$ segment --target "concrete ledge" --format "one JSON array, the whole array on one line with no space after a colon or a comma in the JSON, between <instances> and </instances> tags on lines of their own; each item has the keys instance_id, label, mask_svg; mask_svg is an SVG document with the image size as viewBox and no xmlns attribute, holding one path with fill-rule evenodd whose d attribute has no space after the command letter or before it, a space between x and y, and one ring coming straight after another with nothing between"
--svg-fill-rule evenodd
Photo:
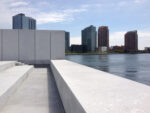
<instances>
[{"instance_id":1,"label":"concrete ledge","mask_svg":"<svg viewBox=\"0 0 150 113\"><path fill-rule=\"evenodd\" d=\"M52 60L51 62L51 66L57 85L60 94L66 113L150 113L150 87L146 85L142 84L123 78L107 73L98 70L85 66L65 60Z\"/></svg>"},{"instance_id":2,"label":"concrete ledge","mask_svg":"<svg viewBox=\"0 0 150 113\"><path fill-rule=\"evenodd\" d=\"M29 66L26 65L22 66L15 66L9 69L8 69L5 71L0 72L0 109L3 108L3 107L6 103L11 95L15 92L18 87L23 81L31 71L33 67L34 66Z\"/></svg>"},{"instance_id":3,"label":"concrete ledge","mask_svg":"<svg viewBox=\"0 0 150 113\"><path fill-rule=\"evenodd\" d=\"M13 66L15 66L16 62L14 61L0 61L0 71L3 71Z\"/></svg>"}]
</instances>

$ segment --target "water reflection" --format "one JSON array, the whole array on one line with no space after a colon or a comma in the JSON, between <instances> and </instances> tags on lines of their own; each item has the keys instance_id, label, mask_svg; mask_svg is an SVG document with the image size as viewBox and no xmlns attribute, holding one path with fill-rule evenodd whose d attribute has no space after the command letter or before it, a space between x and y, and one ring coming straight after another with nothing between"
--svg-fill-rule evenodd
<instances>
[{"instance_id":1,"label":"water reflection","mask_svg":"<svg viewBox=\"0 0 150 113\"><path fill-rule=\"evenodd\" d=\"M112 54L108 55L70 55L66 56L66 59L69 60L82 64L95 68L100 70L114 74L120 76L133 80L139 82L150 85L150 54Z\"/></svg>"},{"instance_id":2,"label":"water reflection","mask_svg":"<svg viewBox=\"0 0 150 113\"><path fill-rule=\"evenodd\" d=\"M107 72L109 72L109 59L108 55L101 55L97 56L99 57L99 64L102 64L98 66L100 70Z\"/></svg>"},{"instance_id":3,"label":"water reflection","mask_svg":"<svg viewBox=\"0 0 150 113\"><path fill-rule=\"evenodd\" d=\"M130 55L125 55L125 58L124 56L125 59L124 60L125 64L124 62L125 66L125 73L124 71L126 78L128 78L133 80L137 80L138 76L137 78L138 74L138 69L139 69L138 65L139 67L138 59L138 55L132 54Z\"/></svg>"}]
</instances>

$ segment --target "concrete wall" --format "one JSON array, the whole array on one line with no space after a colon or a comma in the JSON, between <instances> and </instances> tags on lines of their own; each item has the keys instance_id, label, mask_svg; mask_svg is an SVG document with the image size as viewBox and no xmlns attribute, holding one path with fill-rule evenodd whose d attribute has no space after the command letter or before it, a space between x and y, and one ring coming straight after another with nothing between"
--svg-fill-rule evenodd
<instances>
[{"instance_id":1,"label":"concrete wall","mask_svg":"<svg viewBox=\"0 0 150 113\"><path fill-rule=\"evenodd\" d=\"M65 45L65 32L61 31L62 32L55 31L51 31L51 59L62 59L63 58L64 60L65 56L65 55L63 56L61 55L65 53L65 47L64 49ZM62 43L64 44L61 44Z\"/></svg>"},{"instance_id":2,"label":"concrete wall","mask_svg":"<svg viewBox=\"0 0 150 113\"><path fill-rule=\"evenodd\" d=\"M35 34L34 30L19 30L19 61L21 61L27 63L31 63L31 64L35 63Z\"/></svg>"},{"instance_id":3,"label":"concrete wall","mask_svg":"<svg viewBox=\"0 0 150 113\"><path fill-rule=\"evenodd\" d=\"M52 60L51 62L51 66L56 82L62 101L65 109L66 113L150 113L150 86L149 86L139 83L123 78L104 72L85 66L65 60Z\"/></svg>"},{"instance_id":4,"label":"concrete wall","mask_svg":"<svg viewBox=\"0 0 150 113\"><path fill-rule=\"evenodd\" d=\"M49 62L50 56L51 56L50 53L50 42L51 44L50 39L50 32L48 31L36 31L36 56L35 54L36 62L37 64L42 63L40 64L44 64L48 62ZM42 50L44 51L41 51Z\"/></svg>"},{"instance_id":5,"label":"concrete wall","mask_svg":"<svg viewBox=\"0 0 150 113\"><path fill-rule=\"evenodd\" d=\"M20 61L24 63L33 64L49 64L50 59L64 59L65 55L65 31L60 31L42 30L0 30L0 60L4 60L2 61L9 60L16 60Z\"/></svg>"},{"instance_id":6,"label":"concrete wall","mask_svg":"<svg viewBox=\"0 0 150 113\"><path fill-rule=\"evenodd\" d=\"M3 40L2 45L3 50L2 48L3 53L2 56L2 60L7 60L5 61L12 60L18 60L18 30L3 30L2 33Z\"/></svg>"},{"instance_id":7,"label":"concrete wall","mask_svg":"<svg viewBox=\"0 0 150 113\"><path fill-rule=\"evenodd\" d=\"M2 30L0 30L0 62L2 59Z\"/></svg>"}]
</instances>

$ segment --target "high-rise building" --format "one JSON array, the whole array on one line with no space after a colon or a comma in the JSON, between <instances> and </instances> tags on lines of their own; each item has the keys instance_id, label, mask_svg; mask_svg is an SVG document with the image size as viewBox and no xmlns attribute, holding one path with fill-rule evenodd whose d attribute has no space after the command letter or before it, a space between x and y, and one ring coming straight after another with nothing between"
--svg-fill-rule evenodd
<instances>
[{"instance_id":1,"label":"high-rise building","mask_svg":"<svg viewBox=\"0 0 150 113\"><path fill-rule=\"evenodd\" d=\"M130 31L125 34L125 51L128 52L134 52L138 51L138 37L136 29L135 31Z\"/></svg>"},{"instance_id":2,"label":"high-rise building","mask_svg":"<svg viewBox=\"0 0 150 113\"><path fill-rule=\"evenodd\" d=\"M88 46L87 47L87 51L95 51L96 49L96 41L97 43L96 36L97 33L96 32L96 27L95 27L92 25L82 30L82 45Z\"/></svg>"},{"instance_id":3,"label":"high-rise building","mask_svg":"<svg viewBox=\"0 0 150 113\"><path fill-rule=\"evenodd\" d=\"M101 50L103 47L107 47L107 51L109 48L109 30L107 26L100 26L98 30L98 48Z\"/></svg>"},{"instance_id":4,"label":"high-rise building","mask_svg":"<svg viewBox=\"0 0 150 113\"><path fill-rule=\"evenodd\" d=\"M36 20L30 17L26 17L25 14L19 13L21 14L18 14L14 16L13 17L13 24L12 22L13 26L12 25L13 29L36 29Z\"/></svg>"},{"instance_id":5,"label":"high-rise building","mask_svg":"<svg viewBox=\"0 0 150 113\"><path fill-rule=\"evenodd\" d=\"M70 33L69 32L65 32L65 50L66 52L69 51L70 45Z\"/></svg>"}]
</instances>

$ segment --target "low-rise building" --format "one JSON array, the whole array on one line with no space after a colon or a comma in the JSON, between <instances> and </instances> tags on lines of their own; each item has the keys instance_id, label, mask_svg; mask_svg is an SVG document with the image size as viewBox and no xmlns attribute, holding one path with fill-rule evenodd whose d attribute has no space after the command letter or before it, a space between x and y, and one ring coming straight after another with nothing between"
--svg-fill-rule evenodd
<instances>
[{"instance_id":1,"label":"low-rise building","mask_svg":"<svg viewBox=\"0 0 150 113\"><path fill-rule=\"evenodd\" d=\"M149 52L150 52L150 47L145 47L145 50Z\"/></svg>"},{"instance_id":2,"label":"low-rise building","mask_svg":"<svg viewBox=\"0 0 150 113\"><path fill-rule=\"evenodd\" d=\"M71 52L82 53L87 52L87 46L85 45L71 45L70 50Z\"/></svg>"}]
</instances>

